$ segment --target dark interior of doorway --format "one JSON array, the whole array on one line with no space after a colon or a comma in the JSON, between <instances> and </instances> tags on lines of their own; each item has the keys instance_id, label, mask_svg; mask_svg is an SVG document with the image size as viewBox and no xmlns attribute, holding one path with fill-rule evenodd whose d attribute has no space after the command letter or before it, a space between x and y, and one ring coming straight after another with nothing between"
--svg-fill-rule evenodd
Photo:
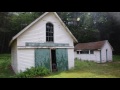
<instances>
[{"instance_id":1,"label":"dark interior of doorway","mask_svg":"<svg viewBox=\"0 0 120 90\"><path fill-rule=\"evenodd\" d=\"M56 57L56 50L51 50L51 54L52 66L52 72L56 72L57 70Z\"/></svg>"}]
</instances>

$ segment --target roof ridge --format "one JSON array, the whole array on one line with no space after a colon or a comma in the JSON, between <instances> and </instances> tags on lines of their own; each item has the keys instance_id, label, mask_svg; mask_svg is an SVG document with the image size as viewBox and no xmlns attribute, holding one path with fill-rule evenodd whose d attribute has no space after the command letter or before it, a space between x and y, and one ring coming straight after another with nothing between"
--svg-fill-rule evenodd
<instances>
[{"instance_id":1,"label":"roof ridge","mask_svg":"<svg viewBox=\"0 0 120 90\"><path fill-rule=\"evenodd\" d=\"M103 47L107 40L103 40L101 41L92 42L84 43L79 43L75 46L75 50L79 50L82 49L80 50L85 49L101 49Z\"/></svg>"},{"instance_id":2,"label":"roof ridge","mask_svg":"<svg viewBox=\"0 0 120 90\"><path fill-rule=\"evenodd\" d=\"M42 19L40 18L42 18L48 14L48 13L52 13L50 12L45 12L45 13L41 15L27 26L14 36L10 42L9 45L10 46L14 40L27 30L33 25L40 20ZM63 26L72 38L74 42L79 42L77 40L68 28L61 19L56 12L52 12L58 19L60 22L60 24L61 22Z\"/></svg>"}]
</instances>

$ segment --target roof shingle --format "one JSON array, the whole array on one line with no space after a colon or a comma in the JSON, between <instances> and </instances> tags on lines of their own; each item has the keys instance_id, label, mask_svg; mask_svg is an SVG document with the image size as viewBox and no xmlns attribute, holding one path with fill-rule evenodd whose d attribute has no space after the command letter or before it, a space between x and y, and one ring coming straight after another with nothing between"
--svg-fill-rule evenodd
<instances>
[{"instance_id":1,"label":"roof shingle","mask_svg":"<svg viewBox=\"0 0 120 90\"><path fill-rule=\"evenodd\" d=\"M84 43L80 43L75 46L75 50L90 50L101 49L104 44L105 44L106 40L102 41L94 42Z\"/></svg>"}]
</instances>

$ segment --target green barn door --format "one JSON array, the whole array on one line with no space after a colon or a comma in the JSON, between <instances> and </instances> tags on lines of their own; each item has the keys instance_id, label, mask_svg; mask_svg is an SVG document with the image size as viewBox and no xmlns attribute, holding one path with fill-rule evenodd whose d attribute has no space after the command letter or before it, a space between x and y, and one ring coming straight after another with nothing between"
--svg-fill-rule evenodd
<instances>
[{"instance_id":1,"label":"green barn door","mask_svg":"<svg viewBox=\"0 0 120 90\"><path fill-rule=\"evenodd\" d=\"M56 49L56 59L57 67L58 71L68 70L68 54L67 49Z\"/></svg>"},{"instance_id":2,"label":"green barn door","mask_svg":"<svg viewBox=\"0 0 120 90\"><path fill-rule=\"evenodd\" d=\"M36 49L35 52L35 67L42 66L44 66L48 69L50 69L50 50L48 49Z\"/></svg>"}]
</instances>

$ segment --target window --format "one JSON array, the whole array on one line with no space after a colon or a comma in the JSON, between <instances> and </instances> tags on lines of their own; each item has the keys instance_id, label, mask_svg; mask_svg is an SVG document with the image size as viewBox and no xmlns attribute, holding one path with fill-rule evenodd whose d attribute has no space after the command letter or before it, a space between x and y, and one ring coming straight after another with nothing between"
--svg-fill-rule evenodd
<instances>
[{"instance_id":1,"label":"window","mask_svg":"<svg viewBox=\"0 0 120 90\"><path fill-rule=\"evenodd\" d=\"M89 54L89 50L82 50L84 51L80 51L80 54Z\"/></svg>"},{"instance_id":2,"label":"window","mask_svg":"<svg viewBox=\"0 0 120 90\"><path fill-rule=\"evenodd\" d=\"M54 36L53 25L52 23L47 23L46 26L46 42L53 42L54 41L54 37L52 36Z\"/></svg>"},{"instance_id":3,"label":"window","mask_svg":"<svg viewBox=\"0 0 120 90\"><path fill-rule=\"evenodd\" d=\"M92 50L90 50L90 54L94 54L94 51Z\"/></svg>"},{"instance_id":4,"label":"window","mask_svg":"<svg viewBox=\"0 0 120 90\"><path fill-rule=\"evenodd\" d=\"M77 51L77 54L79 54L79 51Z\"/></svg>"}]
</instances>

